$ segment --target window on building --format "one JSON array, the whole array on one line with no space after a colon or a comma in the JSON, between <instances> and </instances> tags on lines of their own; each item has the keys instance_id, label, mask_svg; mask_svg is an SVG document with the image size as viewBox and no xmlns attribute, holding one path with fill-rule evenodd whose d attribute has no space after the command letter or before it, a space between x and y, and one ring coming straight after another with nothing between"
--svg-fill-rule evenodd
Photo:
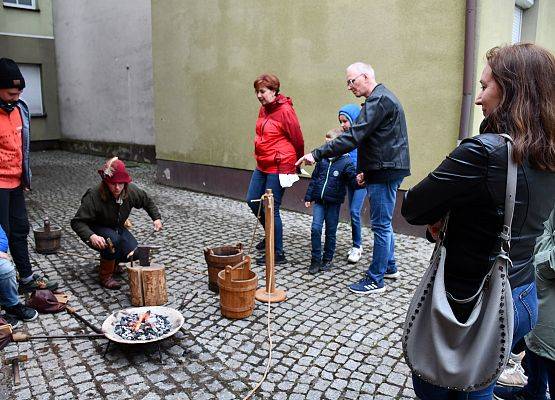
<instances>
[{"instance_id":1,"label":"window on building","mask_svg":"<svg viewBox=\"0 0 555 400\"><path fill-rule=\"evenodd\" d=\"M3 6L22 8L36 10L37 8L37 0L3 0Z\"/></svg>"},{"instance_id":2,"label":"window on building","mask_svg":"<svg viewBox=\"0 0 555 400\"><path fill-rule=\"evenodd\" d=\"M44 112L42 95L41 74L41 69L39 64L18 64L21 72L25 80L26 85L22 95L23 100L27 103L31 116L43 116Z\"/></svg>"},{"instance_id":3,"label":"window on building","mask_svg":"<svg viewBox=\"0 0 555 400\"><path fill-rule=\"evenodd\" d=\"M523 10L523 9L515 5L514 9L514 13L512 31L512 43L517 43L521 41L522 24Z\"/></svg>"}]
</instances>

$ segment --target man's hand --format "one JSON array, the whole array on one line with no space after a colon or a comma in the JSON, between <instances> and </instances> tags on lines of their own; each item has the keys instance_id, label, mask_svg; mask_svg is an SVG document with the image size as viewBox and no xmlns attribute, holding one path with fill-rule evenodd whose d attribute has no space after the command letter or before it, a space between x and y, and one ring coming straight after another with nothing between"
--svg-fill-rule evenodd
<instances>
[{"instance_id":1,"label":"man's hand","mask_svg":"<svg viewBox=\"0 0 555 400\"><path fill-rule=\"evenodd\" d=\"M106 248L107 246L106 240L101 236L94 234L90 236L89 240L92 246L95 248L102 250Z\"/></svg>"},{"instance_id":2,"label":"man's hand","mask_svg":"<svg viewBox=\"0 0 555 400\"><path fill-rule=\"evenodd\" d=\"M357 174L356 178L358 186L364 186L365 183L364 174L362 171L361 173Z\"/></svg>"},{"instance_id":3,"label":"man's hand","mask_svg":"<svg viewBox=\"0 0 555 400\"><path fill-rule=\"evenodd\" d=\"M153 221L154 231L158 232L159 231L162 229L162 223L160 219L158 219Z\"/></svg>"},{"instance_id":4,"label":"man's hand","mask_svg":"<svg viewBox=\"0 0 555 400\"><path fill-rule=\"evenodd\" d=\"M315 163L315 160L312 154L313 153L308 153L301 157L295 164L295 166L299 166L303 164L304 163L308 165L311 165Z\"/></svg>"},{"instance_id":5,"label":"man's hand","mask_svg":"<svg viewBox=\"0 0 555 400\"><path fill-rule=\"evenodd\" d=\"M433 224L431 224L427 225L427 229L433 239L437 241L439 238L439 234L444 222L444 221L443 217L442 219Z\"/></svg>"},{"instance_id":6,"label":"man's hand","mask_svg":"<svg viewBox=\"0 0 555 400\"><path fill-rule=\"evenodd\" d=\"M309 208L312 204L314 202L306 201L305 200L305 204L304 202L306 208Z\"/></svg>"}]
</instances>

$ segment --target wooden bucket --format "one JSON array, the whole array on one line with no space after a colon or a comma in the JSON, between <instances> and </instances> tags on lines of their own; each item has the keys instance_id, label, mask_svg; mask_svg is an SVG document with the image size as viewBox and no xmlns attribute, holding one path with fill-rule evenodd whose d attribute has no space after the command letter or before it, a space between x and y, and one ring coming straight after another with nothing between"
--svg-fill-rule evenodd
<instances>
[{"instance_id":1,"label":"wooden bucket","mask_svg":"<svg viewBox=\"0 0 555 400\"><path fill-rule=\"evenodd\" d=\"M56 225L51 225L49 219L45 217L43 227L38 228L33 230L35 242L35 248L37 253L44 254L55 254L60 248L61 236L62 232L62 228Z\"/></svg>"},{"instance_id":2,"label":"wooden bucket","mask_svg":"<svg viewBox=\"0 0 555 400\"><path fill-rule=\"evenodd\" d=\"M243 246L240 242L235 245L223 245L225 246L211 248L205 247L204 252L205 259L208 266L208 282L209 290L215 293L219 293L218 280L218 273L224 269L226 265L235 265L244 260Z\"/></svg>"},{"instance_id":3,"label":"wooden bucket","mask_svg":"<svg viewBox=\"0 0 555 400\"><path fill-rule=\"evenodd\" d=\"M224 317L232 319L240 319L248 317L253 313L255 300L254 296L258 285L258 275L250 269L251 262L250 257L246 256L244 260L233 267L227 265L224 270L218 272L218 283L220 290L220 299L221 313Z\"/></svg>"},{"instance_id":4,"label":"wooden bucket","mask_svg":"<svg viewBox=\"0 0 555 400\"><path fill-rule=\"evenodd\" d=\"M157 264L152 264L149 266L132 265L127 267L129 277L130 299L132 306L159 306L167 303L168 299L166 285L165 266Z\"/></svg>"}]
</instances>

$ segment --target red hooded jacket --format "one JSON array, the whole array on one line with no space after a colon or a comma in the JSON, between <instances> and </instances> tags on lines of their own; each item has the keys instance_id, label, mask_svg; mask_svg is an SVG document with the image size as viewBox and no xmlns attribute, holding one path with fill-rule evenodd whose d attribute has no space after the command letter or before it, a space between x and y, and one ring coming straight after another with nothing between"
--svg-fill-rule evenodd
<instances>
[{"instance_id":1,"label":"red hooded jacket","mask_svg":"<svg viewBox=\"0 0 555 400\"><path fill-rule=\"evenodd\" d=\"M257 168L264 173L277 173L288 174L295 173L295 162L304 155L304 140L298 119L292 105L291 98L278 94L275 101L265 106L261 106L256 124L256 133L254 142L255 148L255 156L257 163Z\"/></svg>"}]
</instances>

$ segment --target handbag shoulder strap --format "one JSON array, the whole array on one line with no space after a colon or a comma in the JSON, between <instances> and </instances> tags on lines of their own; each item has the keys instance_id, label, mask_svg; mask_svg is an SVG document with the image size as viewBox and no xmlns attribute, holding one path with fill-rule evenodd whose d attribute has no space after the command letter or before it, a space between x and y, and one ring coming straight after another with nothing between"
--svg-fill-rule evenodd
<instances>
[{"instance_id":1,"label":"handbag shoulder strap","mask_svg":"<svg viewBox=\"0 0 555 400\"><path fill-rule=\"evenodd\" d=\"M506 191L505 200L504 223L503 227L499 236L502 240L502 245L506 245L507 250L510 248L511 232L511 228L514 211L517 179L517 166L512 157L513 151L513 147L512 138L507 134L499 134L506 139L507 149L507 168Z\"/></svg>"},{"instance_id":2,"label":"handbag shoulder strap","mask_svg":"<svg viewBox=\"0 0 555 400\"><path fill-rule=\"evenodd\" d=\"M512 157L513 151L513 147L512 138L507 134L499 134L506 139L507 149L507 155L508 159L507 164L507 168L506 191L505 200L504 223L499 236L502 240L501 246L503 253L505 246L508 250L510 247L511 233L511 228L514 211L517 179L517 166ZM486 282L491 275L492 270L489 271L483 279L476 293L473 295L465 299L457 299L448 292L446 292L448 298L453 301L460 304L468 303L476 299L481 292Z\"/></svg>"}]
</instances>

